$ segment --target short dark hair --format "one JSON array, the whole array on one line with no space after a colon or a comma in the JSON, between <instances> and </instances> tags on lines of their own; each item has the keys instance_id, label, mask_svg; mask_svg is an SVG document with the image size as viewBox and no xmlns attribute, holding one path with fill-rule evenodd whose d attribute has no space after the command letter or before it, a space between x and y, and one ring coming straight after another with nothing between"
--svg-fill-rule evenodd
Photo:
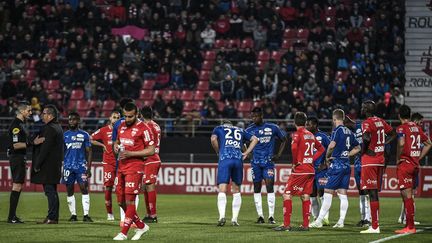
<instances>
[{"instance_id":1,"label":"short dark hair","mask_svg":"<svg viewBox=\"0 0 432 243\"><path fill-rule=\"evenodd\" d=\"M221 123L222 124L226 124L233 125L231 121L227 119L223 119Z\"/></svg>"},{"instance_id":2,"label":"short dark hair","mask_svg":"<svg viewBox=\"0 0 432 243\"><path fill-rule=\"evenodd\" d=\"M371 100L368 100L362 103L365 104L367 111L368 112L373 114L374 113L375 113L376 108L376 104L375 102Z\"/></svg>"},{"instance_id":3,"label":"short dark hair","mask_svg":"<svg viewBox=\"0 0 432 243\"><path fill-rule=\"evenodd\" d=\"M119 111L115 110L111 112L110 116L112 116L114 114L119 114L120 116L121 113Z\"/></svg>"},{"instance_id":4,"label":"short dark hair","mask_svg":"<svg viewBox=\"0 0 432 243\"><path fill-rule=\"evenodd\" d=\"M123 108L125 111L135 111L137 114L138 109L136 105L134 103L130 102L128 103L126 103Z\"/></svg>"},{"instance_id":5,"label":"short dark hair","mask_svg":"<svg viewBox=\"0 0 432 243\"><path fill-rule=\"evenodd\" d=\"M306 114L303 112L296 112L296 113L294 117L294 122L296 126L305 126L305 125L307 118Z\"/></svg>"},{"instance_id":6,"label":"short dark hair","mask_svg":"<svg viewBox=\"0 0 432 243\"><path fill-rule=\"evenodd\" d=\"M410 119L411 117L411 110L409 106L405 105L401 105L399 108L399 115L401 119Z\"/></svg>"},{"instance_id":7,"label":"short dark hair","mask_svg":"<svg viewBox=\"0 0 432 243\"><path fill-rule=\"evenodd\" d=\"M30 104L28 102L24 101L23 102L19 102L18 106L17 107L16 114L19 114L20 111L22 111L26 110L29 105L30 107Z\"/></svg>"},{"instance_id":8,"label":"short dark hair","mask_svg":"<svg viewBox=\"0 0 432 243\"><path fill-rule=\"evenodd\" d=\"M70 116L75 116L79 118L80 118L80 117L79 113L78 113L74 111L71 112L67 115Z\"/></svg>"},{"instance_id":9,"label":"short dark hair","mask_svg":"<svg viewBox=\"0 0 432 243\"><path fill-rule=\"evenodd\" d=\"M126 104L130 103L134 103L133 99L131 98L124 98L120 100L120 107L123 108L124 108Z\"/></svg>"},{"instance_id":10,"label":"short dark hair","mask_svg":"<svg viewBox=\"0 0 432 243\"><path fill-rule=\"evenodd\" d=\"M309 117L308 116L307 121L312 123L314 125L318 125L319 123L319 121L317 117Z\"/></svg>"},{"instance_id":11,"label":"short dark hair","mask_svg":"<svg viewBox=\"0 0 432 243\"><path fill-rule=\"evenodd\" d=\"M335 109L332 114L335 119L342 121L344 121L345 117L345 112L341 109Z\"/></svg>"},{"instance_id":12,"label":"short dark hair","mask_svg":"<svg viewBox=\"0 0 432 243\"><path fill-rule=\"evenodd\" d=\"M423 115L417 112L413 113L411 116L411 120L414 121L419 121L423 119L424 117Z\"/></svg>"},{"instance_id":13,"label":"short dark hair","mask_svg":"<svg viewBox=\"0 0 432 243\"><path fill-rule=\"evenodd\" d=\"M144 119L152 119L153 117L153 112L151 107L149 106L144 106L143 108L142 106L141 113Z\"/></svg>"},{"instance_id":14,"label":"short dark hair","mask_svg":"<svg viewBox=\"0 0 432 243\"><path fill-rule=\"evenodd\" d=\"M47 113L53 116L55 121L56 120L58 119L58 112L57 108L53 105L47 105L43 108L46 109Z\"/></svg>"},{"instance_id":15,"label":"short dark hair","mask_svg":"<svg viewBox=\"0 0 432 243\"><path fill-rule=\"evenodd\" d=\"M261 107L254 107L251 112L254 113L263 113L263 111Z\"/></svg>"}]
</instances>

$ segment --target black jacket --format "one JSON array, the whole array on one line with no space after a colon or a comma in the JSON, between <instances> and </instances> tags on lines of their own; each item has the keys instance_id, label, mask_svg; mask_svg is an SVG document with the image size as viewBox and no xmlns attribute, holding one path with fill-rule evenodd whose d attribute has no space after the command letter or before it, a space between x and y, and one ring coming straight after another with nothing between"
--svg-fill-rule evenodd
<instances>
[{"instance_id":1,"label":"black jacket","mask_svg":"<svg viewBox=\"0 0 432 243\"><path fill-rule=\"evenodd\" d=\"M57 184L60 182L61 174L61 168L63 159L64 149L64 142L63 131L60 125L56 121L52 121L45 125L42 131L39 136L45 138L45 141L41 144L33 147L32 167L31 174L31 182L37 184ZM34 171L41 170L37 172Z\"/></svg>"}]
</instances>

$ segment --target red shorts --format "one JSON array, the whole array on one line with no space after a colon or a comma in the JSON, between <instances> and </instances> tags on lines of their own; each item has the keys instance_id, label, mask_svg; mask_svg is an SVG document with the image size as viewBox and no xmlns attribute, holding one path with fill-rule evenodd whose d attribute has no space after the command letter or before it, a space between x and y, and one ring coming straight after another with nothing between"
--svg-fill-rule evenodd
<instances>
[{"instance_id":1,"label":"red shorts","mask_svg":"<svg viewBox=\"0 0 432 243\"><path fill-rule=\"evenodd\" d=\"M161 165L160 161L159 163L154 163L146 164L144 171L143 184L154 184L157 182L157 178Z\"/></svg>"},{"instance_id":2,"label":"red shorts","mask_svg":"<svg viewBox=\"0 0 432 243\"><path fill-rule=\"evenodd\" d=\"M114 185L115 175L115 165L109 164L103 164L104 176L104 186L107 187L111 187Z\"/></svg>"},{"instance_id":3,"label":"red shorts","mask_svg":"<svg viewBox=\"0 0 432 243\"><path fill-rule=\"evenodd\" d=\"M401 162L397 167L397 171L398 185L400 190L408 188L414 188L419 170L418 167L417 167L412 164L407 163L405 162Z\"/></svg>"},{"instance_id":4,"label":"red shorts","mask_svg":"<svg viewBox=\"0 0 432 243\"><path fill-rule=\"evenodd\" d=\"M125 172L121 172L119 171L116 178L116 190L117 198L118 202L124 202L126 193L127 194L138 195L140 192L142 181L143 176L143 172L141 171Z\"/></svg>"},{"instance_id":5,"label":"red shorts","mask_svg":"<svg viewBox=\"0 0 432 243\"><path fill-rule=\"evenodd\" d=\"M299 195L312 194L313 190L314 178L314 174L308 174L304 175L290 175L284 192L286 194L295 195Z\"/></svg>"},{"instance_id":6,"label":"red shorts","mask_svg":"<svg viewBox=\"0 0 432 243\"><path fill-rule=\"evenodd\" d=\"M362 166L361 169L361 173L360 186L361 190L376 189L381 190L382 178L385 168L384 166Z\"/></svg>"}]
</instances>

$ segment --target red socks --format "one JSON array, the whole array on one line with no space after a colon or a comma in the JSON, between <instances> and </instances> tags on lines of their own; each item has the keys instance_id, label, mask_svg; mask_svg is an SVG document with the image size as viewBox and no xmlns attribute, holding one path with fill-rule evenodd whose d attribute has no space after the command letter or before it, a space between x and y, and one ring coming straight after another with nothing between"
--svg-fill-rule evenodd
<instances>
[{"instance_id":1,"label":"red socks","mask_svg":"<svg viewBox=\"0 0 432 243\"><path fill-rule=\"evenodd\" d=\"M105 204L107 212L107 213L112 214L112 191L110 190L106 190L105 193Z\"/></svg>"},{"instance_id":2,"label":"red socks","mask_svg":"<svg viewBox=\"0 0 432 243\"><path fill-rule=\"evenodd\" d=\"M405 199L404 204L405 209L406 213L406 225L409 229L413 229L414 227L414 202L413 198L408 198L410 199Z\"/></svg>"},{"instance_id":3,"label":"red socks","mask_svg":"<svg viewBox=\"0 0 432 243\"><path fill-rule=\"evenodd\" d=\"M144 196L146 208L146 214L148 217L151 213L149 205L148 192L146 191L144 191Z\"/></svg>"},{"instance_id":4,"label":"red socks","mask_svg":"<svg viewBox=\"0 0 432 243\"><path fill-rule=\"evenodd\" d=\"M157 213L156 212L156 192L155 190L153 191L148 192L148 206L150 211L150 215L151 217L155 217Z\"/></svg>"},{"instance_id":5,"label":"red socks","mask_svg":"<svg viewBox=\"0 0 432 243\"><path fill-rule=\"evenodd\" d=\"M290 222L292 211L292 200L284 200L283 203L283 209L284 223L284 227L288 227L290 226Z\"/></svg>"},{"instance_id":6,"label":"red socks","mask_svg":"<svg viewBox=\"0 0 432 243\"><path fill-rule=\"evenodd\" d=\"M309 220L311 209L311 201L309 200L305 200L302 202L302 206L303 222L303 228L308 228L309 226Z\"/></svg>"},{"instance_id":7,"label":"red socks","mask_svg":"<svg viewBox=\"0 0 432 243\"><path fill-rule=\"evenodd\" d=\"M129 229L133 222L134 216L135 218L136 212L135 205L127 205L125 213L125 217L123 226L121 232L126 235L127 235Z\"/></svg>"},{"instance_id":8,"label":"red socks","mask_svg":"<svg viewBox=\"0 0 432 243\"><path fill-rule=\"evenodd\" d=\"M378 219L379 221L379 201L371 201L370 204L371 211L372 227L373 229L377 229L379 226Z\"/></svg>"}]
</instances>

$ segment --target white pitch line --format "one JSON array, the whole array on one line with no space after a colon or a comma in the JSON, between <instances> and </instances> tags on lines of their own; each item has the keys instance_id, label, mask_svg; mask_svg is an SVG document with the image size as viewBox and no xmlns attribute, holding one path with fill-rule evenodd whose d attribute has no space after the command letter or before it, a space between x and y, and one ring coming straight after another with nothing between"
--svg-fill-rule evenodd
<instances>
[{"instance_id":1,"label":"white pitch line","mask_svg":"<svg viewBox=\"0 0 432 243\"><path fill-rule=\"evenodd\" d=\"M374 241L368 242L371 243L378 243L387 241L398 238L414 234L412 233L408 233L404 234L399 234L387 237ZM423 231L428 229L432 229L432 227L425 227L427 228L420 229L416 231L416 233L423 232Z\"/></svg>"}]
</instances>

